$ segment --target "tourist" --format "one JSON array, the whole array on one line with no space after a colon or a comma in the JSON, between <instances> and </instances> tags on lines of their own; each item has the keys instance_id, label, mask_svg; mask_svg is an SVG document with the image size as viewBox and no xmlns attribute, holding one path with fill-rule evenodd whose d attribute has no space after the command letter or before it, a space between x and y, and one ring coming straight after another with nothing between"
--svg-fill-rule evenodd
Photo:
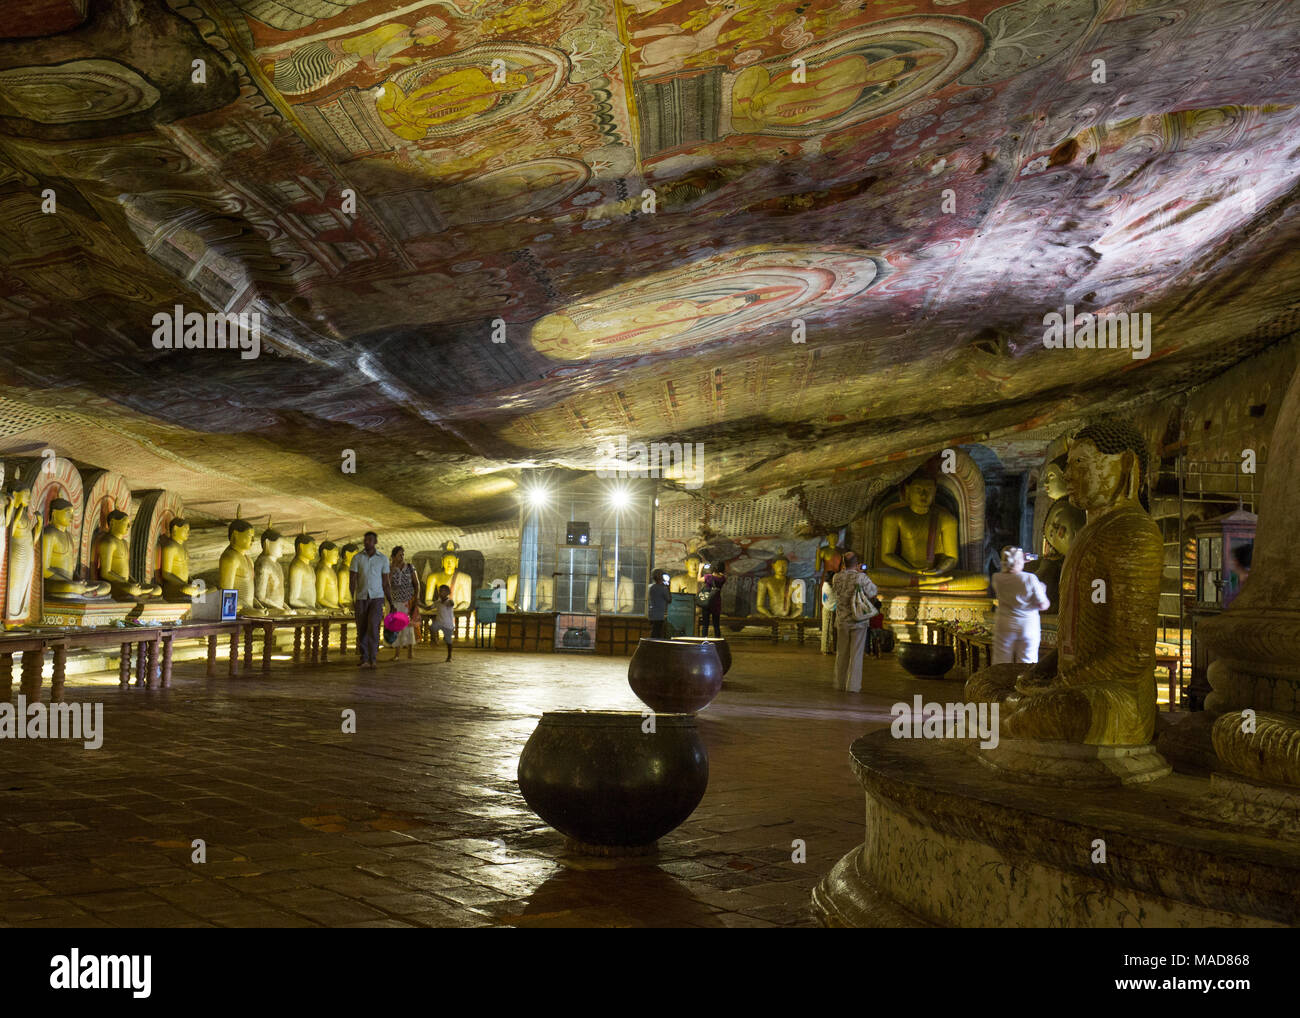
<instances>
[{"instance_id":1,"label":"tourist","mask_svg":"<svg viewBox=\"0 0 1300 1018\"><path fill-rule=\"evenodd\" d=\"M995 618L992 663L1037 663L1040 637L1039 612L1051 607L1046 586L1037 576L1025 570L1025 554L1022 548L1009 546L1002 550L1002 570L991 577L997 605Z\"/></svg>"},{"instance_id":2,"label":"tourist","mask_svg":"<svg viewBox=\"0 0 1300 1018\"><path fill-rule=\"evenodd\" d=\"M875 595L869 599L876 612L869 620L869 636L868 649L874 658L880 659L882 654L887 634L884 627L883 605L881 599Z\"/></svg>"},{"instance_id":3,"label":"tourist","mask_svg":"<svg viewBox=\"0 0 1300 1018\"><path fill-rule=\"evenodd\" d=\"M410 624L397 632L393 645L395 654L394 661L400 657L400 649L406 647L408 660L413 657L413 648L417 638L419 622L418 589L418 579L413 565L405 562L403 546L396 546L391 552L390 577L390 611L406 614Z\"/></svg>"},{"instance_id":4,"label":"tourist","mask_svg":"<svg viewBox=\"0 0 1300 1018\"><path fill-rule=\"evenodd\" d=\"M707 636L709 622L711 618L715 637L721 638L720 625L720 618L722 606L721 593L726 581L725 572L725 563L719 563L715 569L711 567L705 578L703 590L709 594L706 603L702 604L701 621L701 636Z\"/></svg>"},{"instance_id":5,"label":"tourist","mask_svg":"<svg viewBox=\"0 0 1300 1018\"><path fill-rule=\"evenodd\" d=\"M362 552L354 556L350 569L350 581L354 602L354 610L357 627L357 644L361 667L376 668L385 599L392 600L389 583L390 564L388 558L377 551L377 535L372 530L364 535Z\"/></svg>"},{"instance_id":6,"label":"tourist","mask_svg":"<svg viewBox=\"0 0 1300 1018\"><path fill-rule=\"evenodd\" d=\"M835 670L835 688L845 691L860 692L863 662L871 618L878 613L871 600L877 593L877 589L853 551L847 549L842 556L842 569L833 576L832 587L836 602L837 646Z\"/></svg>"},{"instance_id":7,"label":"tourist","mask_svg":"<svg viewBox=\"0 0 1300 1018\"><path fill-rule=\"evenodd\" d=\"M434 643L436 645L439 632L443 635L447 649L446 661L450 661L452 656L452 644L455 634L456 623L450 586L444 584L438 587L437 596L434 603L437 611L435 622Z\"/></svg>"},{"instance_id":8,"label":"tourist","mask_svg":"<svg viewBox=\"0 0 1300 1018\"><path fill-rule=\"evenodd\" d=\"M651 638L664 638L668 606L671 600L671 596L668 573L660 571L654 574L654 581L650 587L648 594L648 607L647 614L651 624Z\"/></svg>"}]
</instances>

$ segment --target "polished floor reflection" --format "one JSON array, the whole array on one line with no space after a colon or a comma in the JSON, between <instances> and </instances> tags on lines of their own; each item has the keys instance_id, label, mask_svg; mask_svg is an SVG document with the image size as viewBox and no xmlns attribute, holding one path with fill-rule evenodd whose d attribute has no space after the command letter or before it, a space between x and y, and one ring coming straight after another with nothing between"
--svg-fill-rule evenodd
<instances>
[{"instance_id":1,"label":"polished floor reflection","mask_svg":"<svg viewBox=\"0 0 1300 1018\"><path fill-rule=\"evenodd\" d=\"M862 837L862 796L848 766L851 740L888 719L888 706L919 691L934 699L952 683L911 681L891 660L869 663L863 695L831 689L832 661L811 647L736 640L735 663L723 692L700 718L712 764L709 789L697 811L648 858L602 859L566 855L563 839L527 809L513 780L519 752L542 711L563 708L639 708L626 682L627 659L462 650L449 665L434 651L366 673L342 662L315 669L278 666L271 679L205 679L200 664L179 665L173 690L121 692L104 685L72 685L70 701L104 701L104 747L92 752L66 742L0 740L0 925L34 926L804 926L813 924L807 903L813 883ZM341 731L346 710L356 711L356 734ZM806 862L792 861L795 840L806 844ZM196 838L204 843L207 862L193 862Z\"/></svg>"}]
</instances>

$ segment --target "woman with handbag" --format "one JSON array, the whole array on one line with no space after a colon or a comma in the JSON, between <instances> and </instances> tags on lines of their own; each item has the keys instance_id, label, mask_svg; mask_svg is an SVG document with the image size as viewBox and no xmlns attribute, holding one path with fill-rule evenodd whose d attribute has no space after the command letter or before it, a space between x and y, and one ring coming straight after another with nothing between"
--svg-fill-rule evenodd
<instances>
[{"instance_id":1,"label":"woman with handbag","mask_svg":"<svg viewBox=\"0 0 1300 1018\"><path fill-rule=\"evenodd\" d=\"M832 587L836 601L837 647L834 687L843 691L860 692L863 662L871 618L878 613L872 601L877 593L877 588L865 571L865 565L858 563L855 552L847 551L843 554L842 569L833 576Z\"/></svg>"}]
</instances>

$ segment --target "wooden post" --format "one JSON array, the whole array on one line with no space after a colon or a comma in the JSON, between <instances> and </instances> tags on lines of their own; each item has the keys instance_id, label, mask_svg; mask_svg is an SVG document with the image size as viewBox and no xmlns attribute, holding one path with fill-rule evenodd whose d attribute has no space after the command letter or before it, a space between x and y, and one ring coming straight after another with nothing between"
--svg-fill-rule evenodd
<instances>
[{"instance_id":1,"label":"wooden post","mask_svg":"<svg viewBox=\"0 0 1300 1018\"><path fill-rule=\"evenodd\" d=\"M129 688L131 673L131 643L121 643L120 648L119 675L119 687L124 690Z\"/></svg>"},{"instance_id":2,"label":"wooden post","mask_svg":"<svg viewBox=\"0 0 1300 1018\"><path fill-rule=\"evenodd\" d=\"M53 660L51 698L51 703L61 703L65 701L63 696L66 672L67 644L62 642L55 645L53 649Z\"/></svg>"},{"instance_id":3,"label":"wooden post","mask_svg":"<svg viewBox=\"0 0 1300 1018\"><path fill-rule=\"evenodd\" d=\"M262 625L263 639L262 664L262 670L264 674L269 674L271 670L272 656L274 648L274 622L267 622Z\"/></svg>"},{"instance_id":4,"label":"wooden post","mask_svg":"<svg viewBox=\"0 0 1300 1018\"><path fill-rule=\"evenodd\" d=\"M253 669L253 627L252 623L244 623L244 669L245 673L251 674Z\"/></svg>"},{"instance_id":5,"label":"wooden post","mask_svg":"<svg viewBox=\"0 0 1300 1018\"><path fill-rule=\"evenodd\" d=\"M322 664L328 664L328 658L330 635L330 621L323 622L322 632L321 653L321 660Z\"/></svg>"},{"instance_id":6,"label":"wooden post","mask_svg":"<svg viewBox=\"0 0 1300 1018\"><path fill-rule=\"evenodd\" d=\"M214 633L208 636L207 660L206 675L213 678L216 674L216 669L218 646L218 636Z\"/></svg>"},{"instance_id":7,"label":"wooden post","mask_svg":"<svg viewBox=\"0 0 1300 1018\"><path fill-rule=\"evenodd\" d=\"M141 640L136 643L137 650L136 659L136 687L142 687L146 685L146 676L148 665L148 645L146 641Z\"/></svg>"},{"instance_id":8,"label":"wooden post","mask_svg":"<svg viewBox=\"0 0 1300 1018\"><path fill-rule=\"evenodd\" d=\"M165 689L171 687L173 656L173 650L174 634L169 633L164 636L162 667L160 686Z\"/></svg>"},{"instance_id":9,"label":"wooden post","mask_svg":"<svg viewBox=\"0 0 1300 1018\"><path fill-rule=\"evenodd\" d=\"M144 680L144 686L147 688L153 688L155 681L158 677L159 673L159 637L148 642L148 670Z\"/></svg>"},{"instance_id":10,"label":"wooden post","mask_svg":"<svg viewBox=\"0 0 1300 1018\"><path fill-rule=\"evenodd\" d=\"M346 656L348 639L348 622L342 622L340 626L340 656Z\"/></svg>"},{"instance_id":11,"label":"wooden post","mask_svg":"<svg viewBox=\"0 0 1300 1018\"><path fill-rule=\"evenodd\" d=\"M3 692L2 700L7 701L12 697L13 673L13 652L2 652L0 656L0 688Z\"/></svg>"},{"instance_id":12,"label":"wooden post","mask_svg":"<svg viewBox=\"0 0 1300 1018\"><path fill-rule=\"evenodd\" d=\"M40 702L40 691L43 679L44 648L35 650L26 650L22 651L21 676L21 691L29 703Z\"/></svg>"},{"instance_id":13,"label":"wooden post","mask_svg":"<svg viewBox=\"0 0 1300 1018\"><path fill-rule=\"evenodd\" d=\"M228 671L229 677L233 678L239 676L239 629L237 628L230 633L228 663Z\"/></svg>"},{"instance_id":14,"label":"wooden post","mask_svg":"<svg viewBox=\"0 0 1300 1018\"><path fill-rule=\"evenodd\" d=\"M301 625L294 625L294 635L292 659L296 664L301 660L302 641L303 634Z\"/></svg>"}]
</instances>

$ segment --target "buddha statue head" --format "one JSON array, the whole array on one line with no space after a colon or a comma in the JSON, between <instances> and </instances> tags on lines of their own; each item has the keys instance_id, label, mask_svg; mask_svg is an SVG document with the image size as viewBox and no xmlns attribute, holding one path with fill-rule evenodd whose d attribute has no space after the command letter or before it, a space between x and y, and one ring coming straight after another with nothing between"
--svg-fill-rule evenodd
<instances>
[{"instance_id":1,"label":"buddha statue head","mask_svg":"<svg viewBox=\"0 0 1300 1018\"><path fill-rule=\"evenodd\" d=\"M788 573L789 561L783 554L779 554L771 563L773 577L779 580L785 579Z\"/></svg>"},{"instance_id":2,"label":"buddha statue head","mask_svg":"<svg viewBox=\"0 0 1300 1018\"><path fill-rule=\"evenodd\" d=\"M228 539L230 546L239 552L245 553L251 548L254 535L253 525L246 520L236 518L228 525Z\"/></svg>"},{"instance_id":3,"label":"buddha statue head","mask_svg":"<svg viewBox=\"0 0 1300 1018\"><path fill-rule=\"evenodd\" d=\"M106 518L107 528L110 534L114 537L120 539L125 539L129 525L129 519L128 514L120 510L113 510Z\"/></svg>"},{"instance_id":4,"label":"buddha statue head","mask_svg":"<svg viewBox=\"0 0 1300 1018\"><path fill-rule=\"evenodd\" d=\"M48 505L49 519L49 526L66 531L71 527L74 513L74 508L71 502L62 498L55 498Z\"/></svg>"},{"instance_id":5,"label":"buddha statue head","mask_svg":"<svg viewBox=\"0 0 1300 1018\"><path fill-rule=\"evenodd\" d=\"M1040 490L1053 500L1065 498L1067 493L1065 479L1067 457L1063 455L1050 461L1044 468L1039 483Z\"/></svg>"},{"instance_id":6,"label":"buddha statue head","mask_svg":"<svg viewBox=\"0 0 1300 1018\"><path fill-rule=\"evenodd\" d=\"M295 557L307 562L311 562L315 560L317 553L317 547L315 539L309 534L302 533L296 536L294 541Z\"/></svg>"},{"instance_id":7,"label":"buddha statue head","mask_svg":"<svg viewBox=\"0 0 1300 1018\"><path fill-rule=\"evenodd\" d=\"M694 578L698 577L702 558L696 553L692 552L687 554L684 561L684 570L687 576Z\"/></svg>"},{"instance_id":8,"label":"buddha statue head","mask_svg":"<svg viewBox=\"0 0 1300 1018\"><path fill-rule=\"evenodd\" d=\"M925 466L908 478L904 483L902 489L903 501L911 512L920 515L928 515L935 501L938 488L938 480L934 473Z\"/></svg>"},{"instance_id":9,"label":"buddha statue head","mask_svg":"<svg viewBox=\"0 0 1300 1018\"><path fill-rule=\"evenodd\" d=\"M1124 502L1141 503L1145 488L1146 472L1146 443L1140 431L1124 421L1107 420L1081 428L1070 443L1066 471L1066 486L1070 503L1087 513L1102 512Z\"/></svg>"},{"instance_id":10,"label":"buddha statue head","mask_svg":"<svg viewBox=\"0 0 1300 1018\"><path fill-rule=\"evenodd\" d=\"M1043 533L1043 556L1062 559L1068 551L1075 535L1082 529L1086 522L1085 514L1064 498L1052 505L1046 516Z\"/></svg>"},{"instance_id":11,"label":"buddha statue head","mask_svg":"<svg viewBox=\"0 0 1300 1018\"><path fill-rule=\"evenodd\" d=\"M340 553L340 564L345 567L350 567L351 562L359 550L358 546L354 543L348 543L342 546Z\"/></svg>"},{"instance_id":12,"label":"buddha statue head","mask_svg":"<svg viewBox=\"0 0 1300 1018\"><path fill-rule=\"evenodd\" d=\"M337 563L339 555L338 546L332 542L327 540L319 546L319 551L321 562L328 567L334 567Z\"/></svg>"},{"instance_id":13,"label":"buddha statue head","mask_svg":"<svg viewBox=\"0 0 1300 1018\"><path fill-rule=\"evenodd\" d=\"M274 560L280 558L283 553L283 538L281 533L274 529L269 527L262 532L260 540L262 551L269 559Z\"/></svg>"},{"instance_id":14,"label":"buddha statue head","mask_svg":"<svg viewBox=\"0 0 1300 1018\"><path fill-rule=\"evenodd\" d=\"M190 524L185 518L175 518L168 524L168 534L171 540L182 545L186 543L190 534Z\"/></svg>"},{"instance_id":15,"label":"buddha statue head","mask_svg":"<svg viewBox=\"0 0 1300 1018\"><path fill-rule=\"evenodd\" d=\"M458 556L453 552L444 552L441 561L441 569L444 574L451 575L457 571L459 560Z\"/></svg>"}]
</instances>

